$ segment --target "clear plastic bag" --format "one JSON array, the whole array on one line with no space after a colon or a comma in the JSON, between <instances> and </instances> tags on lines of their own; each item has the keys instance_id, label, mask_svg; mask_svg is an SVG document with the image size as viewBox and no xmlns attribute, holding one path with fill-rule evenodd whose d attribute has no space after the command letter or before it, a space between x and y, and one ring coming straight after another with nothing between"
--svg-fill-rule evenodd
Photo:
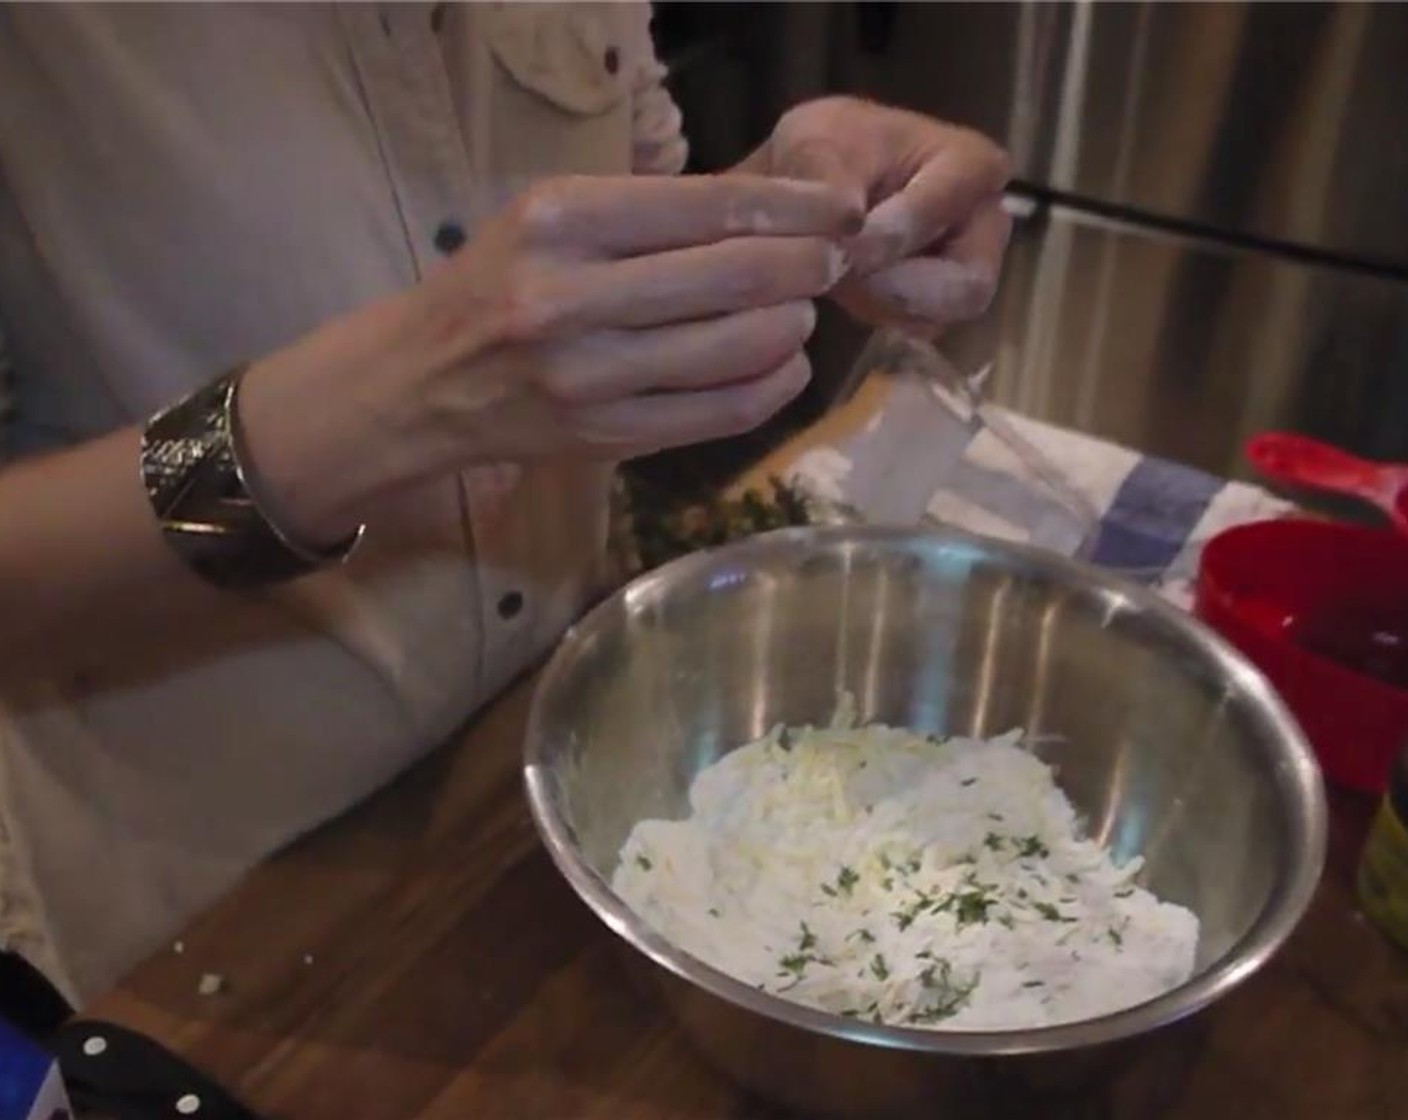
<instances>
[{"instance_id":1,"label":"clear plastic bag","mask_svg":"<svg viewBox=\"0 0 1408 1120\"><path fill-rule=\"evenodd\" d=\"M1065 471L1022 433L1019 424L981 399L985 372L966 379L931 346L893 331L877 331L857 361L865 375L884 374L890 384L885 403L866 428L838 447L815 451L804 457L793 477L831 508L833 519L892 525L947 523L988 535L1021 540L1067 555L1081 556L1091 547L1100 526L1097 508Z\"/></svg>"}]
</instances>

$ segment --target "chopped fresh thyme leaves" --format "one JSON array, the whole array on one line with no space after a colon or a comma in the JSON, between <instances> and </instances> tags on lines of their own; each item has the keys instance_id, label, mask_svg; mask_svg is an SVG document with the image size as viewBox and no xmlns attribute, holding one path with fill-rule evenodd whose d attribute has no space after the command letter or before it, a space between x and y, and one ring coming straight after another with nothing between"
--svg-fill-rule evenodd
<instances>
[{"instance_id":1,"label":"chopped fresh thyme leaves","mask_svg":"<svg viewBox=\"0 0 1408 1120\"><path fill-rule=\"evenodd\" d=\"M1037 835L1031 835L1021 841L1018 850L1018 855L1022 858L1048 858L1050 853L1048 848Z\"/></svg>"},{"instance_id":2,"label":"chopped fresh thyme leaves","mask_svg":"<svg viewBox=\"0 0 1408 1120\"><path fill-rule=\"evenodd\" d=\"M934 901L933 896L926 892L921 890L909 904L891 914L901 932L910 927L917 918L924 910L932 908Z\"/></svg>"},{"instance_id":3,"label":"chopped fresh thyme leaves","mask_svg":"<svg viewBox=\"0 0 1408 1120\"><path fill-rule=\"evenodd\" d=\"M1038 913L1045 919L1049 921L1067 923L1075 923L1077 919L1062 915L1055 905L1045 902L1039 902L1034 905Z\"/></svg>"},{"instance_id":4,"label":"chopped fresh thyme leaves","mask_svg":"<svg viewBox=\"0 0 1408 1120\"><path fill-rule=\"evenodd\" d=\"M927 1004L911 1008L906 1021L916 1024L934 1023L952 1017L967 1003L981 978L977 975L965 983L955 979L951 962L941 959L937 964L925 968L920 975L920 983L924 990L935 994Z\"/></svg>"},{"instance_id":5,"label":"chopped fresh thyme leaves","mask_svg":"<svg viewBox=\"0 0 1408 1120\"><path fill-rule=\"evenodd\" d=\"M779 975L783 976L792 975L800 979L806 967L812 960L811 956L801 953L786 954L778 960L781 971Z\"/></svg>"},{"instance_id":6,"label":"chopped fresh thyme leaves","mask_svg":"<svg viewBox=\"0 0 1408 1120\"><path fill-rule=\"evenodd\" d=\"M981 891L966 891L958 897L956 917L957 925L961 928L967 925L986 922L988 911L995 903L995 899L990 895Z\"/></svg>"}]
</instances>

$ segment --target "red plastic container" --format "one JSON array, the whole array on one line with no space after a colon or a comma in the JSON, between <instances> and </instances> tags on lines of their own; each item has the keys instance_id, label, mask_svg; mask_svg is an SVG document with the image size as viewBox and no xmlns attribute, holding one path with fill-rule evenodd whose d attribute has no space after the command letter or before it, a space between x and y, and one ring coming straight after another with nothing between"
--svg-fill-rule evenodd
<instances>
[{"instance_id":1,"label":"red plastic container","mask_svg":"<svg viewBox=\"0 0 1408 1120\"><path fill-rule=\"evenodd\" d=\"M1240 525L1213 538L1204 549L1195 594L1195 612L1261 668L1286 701L1310 739L1330 782L1375 794L1383 790L1396 754L1408 736L1408 538L1389 530L1297 519Z\"/></svg>"}]
</instances>

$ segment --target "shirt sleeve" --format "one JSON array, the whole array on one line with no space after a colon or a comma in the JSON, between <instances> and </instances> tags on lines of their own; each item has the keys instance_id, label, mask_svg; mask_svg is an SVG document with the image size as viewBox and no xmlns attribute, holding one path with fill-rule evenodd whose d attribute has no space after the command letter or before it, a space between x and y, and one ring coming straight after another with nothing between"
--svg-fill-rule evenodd
<instances>
[{"instance_id":1,"label":"shirt sleeve","mask_svg":"<svg viewBox=\"0 0 1408 1120\"><path fill-rule=\"evenodd\" d=\"M642 42L637 56L640 60L632 92L633 104L633 137L632 164L634 173L675 175L683 171L688 155L688 146L682 130L682 116L665 84L667 69L657 56L649 31L650 6L642 3L638 31Z\"/></svg>"}]
</instances>

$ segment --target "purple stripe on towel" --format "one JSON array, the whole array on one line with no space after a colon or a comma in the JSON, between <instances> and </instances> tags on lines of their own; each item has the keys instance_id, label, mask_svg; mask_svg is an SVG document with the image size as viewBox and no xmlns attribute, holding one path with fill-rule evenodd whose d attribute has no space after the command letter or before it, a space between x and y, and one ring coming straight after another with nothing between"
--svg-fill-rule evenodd
<instances>
[{"instance_id":1,"label":"purple stripe on towel","mask_svg":"<svg viewBox=\"0 0 1408 1120\"><path fill-rule=\"evenodd\" d=\"M1163 570L1175 561L1216 494L1224 487L1224 481L1204 472L1162 459L1142 458L1125 479L1102 520L1091 559L1095 564L1116 569Z\"/></svg>"}]
</instances>

